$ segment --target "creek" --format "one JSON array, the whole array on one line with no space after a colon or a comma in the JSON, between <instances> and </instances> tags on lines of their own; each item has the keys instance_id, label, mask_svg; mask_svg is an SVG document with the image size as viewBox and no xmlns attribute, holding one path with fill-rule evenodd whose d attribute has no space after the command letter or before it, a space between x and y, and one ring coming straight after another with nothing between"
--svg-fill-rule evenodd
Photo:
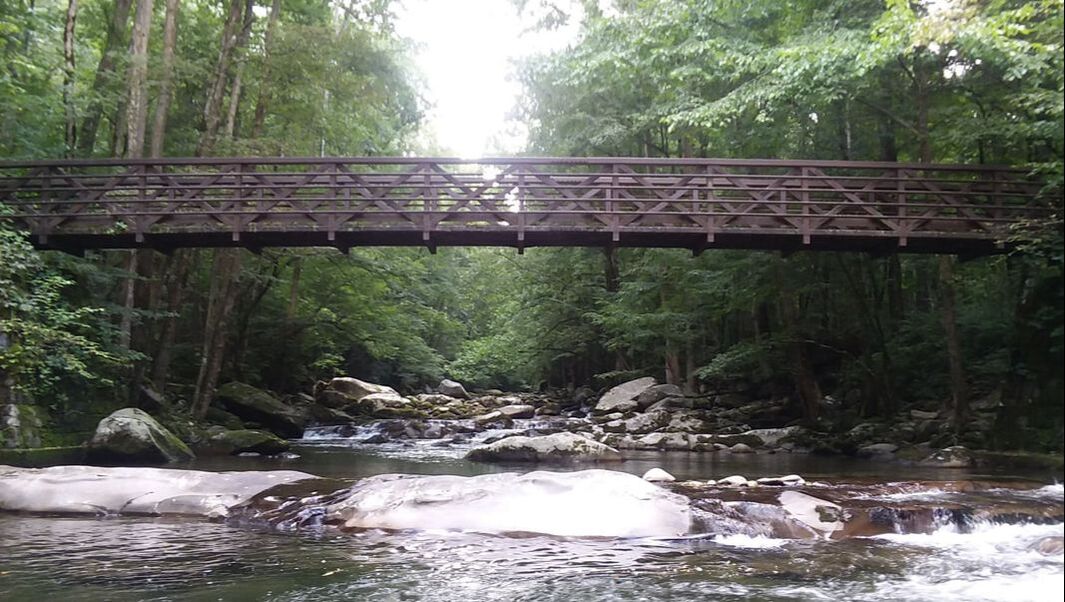
<instances>
[{"instance_id":1,"label":"creek","mask_svg":"<svg viewBox=\"0 0 1065 602\"><path fill-rule=\"evenodd\" d=\"M891 509L889 528L839 539L783 537L750 524L747 529L707 529L673 537L580 537L500 530L332 528L311 523L286 529L262 520L209 521L202 518L0 513L0 600L424 600L428 601L661 600L1061 600L1063 596L1063 555L1031 549L1037 542L1063 537L1063 491L1057 475L1026 472L947 469L799 454L723 454L629 451L624 461L600 467L637 475L658 466L683 481L715 479L738 473L752 478L798 473L808 481L801 491L854 508ZM505 433L487 431L458 444L419 439L366 444L373 428L352 431L310 430L294 449L299 458L231 457L198 459L186 468L208 471L295 470L340 481L337 489L363 477L393 473L416 475L476 475L537 470L575 471L587 465L542 466L474 463L461 458L473 444ZM743 505L776 498L781 488L693 489L674 484L666 487L697 500ZM552 510L560 523L580 524L612 509L600 499L599 506ZM509 502L517 514L539 511Z\"/></svg>"}]
</instances>

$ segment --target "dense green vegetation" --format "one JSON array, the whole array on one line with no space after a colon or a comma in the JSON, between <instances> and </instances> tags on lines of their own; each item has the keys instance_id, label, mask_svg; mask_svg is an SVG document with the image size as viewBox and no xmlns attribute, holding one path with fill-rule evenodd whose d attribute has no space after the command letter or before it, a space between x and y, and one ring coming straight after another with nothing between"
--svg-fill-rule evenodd
<instances>
[{"instance_id":1,"label":"dense green vegetation","mask_svg":"<svg viewBox=\"0 0 1065 602\"><path fill-rule=\"evenodd\" d=\"M85 429L103 412L138 400L140 383L150 383L202 416L219 381L240 380L281 392L308 390L315 380L345 372L412 391L448 375L478 387L598 387L630 375L652 374L695 391L749 382L766 397L792 398L806 420L817 420L829 395L836 413L885 417L913 403L941 405L964 431L970 403L999 404L996 446L1062 448L1063 247L1060 211L1053 219L1016 232L1014 254L960 263L945 257L811 253L792 255L713 251L698 256L663 250L533 249L522 257L505 250L447 249L432 257L423 250L295 251L185 251L166 257L145 251L94 253L83 259L37 252L5 225L0 233L0 329L11 338L0 367L65 430ZM1048 180L1048 195L1060 209L1063 149L1063 10L1061 1L813 2L661 0L556 5L555 18L582 19L580 37L571 47L522 65L523 117L532 127L529 154L691 157L762 157L1016 164L1029 167ZM226 154L387 155L410 151L422 109L406 46L393 32L389 2L211 0L23 0L0 4L0 158ZM138 56L134 14L152 10L147 47ZM170 12L177 38L165 35Z\"/></svg>"}]
</instances>

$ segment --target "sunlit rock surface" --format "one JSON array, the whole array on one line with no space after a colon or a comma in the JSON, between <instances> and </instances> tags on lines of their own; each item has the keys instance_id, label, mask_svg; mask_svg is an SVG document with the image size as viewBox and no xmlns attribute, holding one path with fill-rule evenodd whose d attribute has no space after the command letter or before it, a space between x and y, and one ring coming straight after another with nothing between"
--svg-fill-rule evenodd
<instances>
[{"instance_id":1,"label":"sunlit rock surface","mask_svg":"<svg viewBox=\"0 0 1065 602\"><path fill-rule=\"evenodd\" d=\"M472 531L489 533L528 532L567 536L636 537L651 536L671 537L689 533L691 517L687 498L665 490L628 473L603 470L585 470L576 472L497 473L472 477L385 475L364 479L354 486L347 497L325 507L327 520L341 522L344 528L369 528Z\"/></svg>"},{"instance_id":2,"label":"sunlit rock surface","mask_svg":"<svg viewBox=\"0 0 1065 602\"><path fill-rule=\"evenodd\" d=\"M563 432L550 435L533 437L521 436L508 437L490 444L477 447L471 450L466 457L471 460L485 462L589 462L618 461L623 459L617 450L601 443L567 432Z\"/></svg>"},{"instance_id":3,"label":"sunlit rock surface","mask_svg":"<svg viewBox=\"0 0 1065 602\"><path fill-rule=\"evenodd\" d=\"M298 471L249 471L220 473L172 469L116 467L108 468L85 466L58 466L40 469L0 466L0 510L34 512L161 515L190 515L216 517L226 516L230 507L244 502L261 492L276 486L314 477Z\"/></svg>"},{"instance_id":4,"label":"sunlit rock surface","mask_svg":"<svg viewBox=\"0 0 1065 602\"><path fill-rule=\"evenodd\" d=\"M652 377L644 377L615 386L601 397L594 408L594 412L601 415L616 412L628 412L634 410L638 407L637 397L655 385L657 381Z\"/></svg>"}]
</instances>

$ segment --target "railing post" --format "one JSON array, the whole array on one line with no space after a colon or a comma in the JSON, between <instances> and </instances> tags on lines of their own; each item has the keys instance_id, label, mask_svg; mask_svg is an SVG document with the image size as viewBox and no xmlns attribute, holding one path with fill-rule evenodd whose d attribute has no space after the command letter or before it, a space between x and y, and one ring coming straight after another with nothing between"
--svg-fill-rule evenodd
<instances>
[{"instance_id":1,"label":"railing post","mask_svg":"<svg viewBox=\"0 0 1065 602\"><path fill-rule=\"evenodd\" d=\"M906 187L904 182L905 174L904 170L900 168L895 168L896 184L896 194L898 225L898 246L903 247L907 246L910 224L906 217L907 213L905 205L907 201Z\"/></svg>"},{"instance_id":2,"label":"railing post","mask_svg":"<svg viewBox=\"0 0 1065 602\"><path fill-rule=\"evenodd\" d=\"M526 219L525 186L525 169L523 164L515 164L514 169L518 176L517 195L517 201L518 205L517 209L518 227L517 239L518 241L518 250L519 254L523 254L524 250Z\"/></svg>"},{"instance_id":3,"label":"railing post","mask_svg":"<svg viewBox=\"0 0 1065 602\"><path fill-rule=\"evenodd\" d=\"M618 175L620 166L616 163L611 163L611 184L607 197L606 208L611 226L611 240L614 244L620 241L620 219L614 201L614 193L617 189L619 185L619 179Z\"/></svg>"},{"instance_id":4,"label":"railing post","mask_svg":"<svg viewBox=\"0 0 1065 602\"><path fill-rule=\"evenodd\" d=\"M800 168L800 183L801 191L800 196L802 217L800 222L801 228L802 241L805 246L811 244L810 205L810 198L808 180L809 170L805 167Z\"/></svg>"},{"instance_id":5,"label":"railing post","mask_svg":"<svg viewBox=\"0 0 1065 602\"><path fill-rule=\"evenodd\" d=\"M715 242L716 226L715 204L716 198L714 187L714 168L710 165L706 165L705 169L706 175L707 199L707 205L706 240L707 244L711 244Z\"/></svg>"}]
</instances>

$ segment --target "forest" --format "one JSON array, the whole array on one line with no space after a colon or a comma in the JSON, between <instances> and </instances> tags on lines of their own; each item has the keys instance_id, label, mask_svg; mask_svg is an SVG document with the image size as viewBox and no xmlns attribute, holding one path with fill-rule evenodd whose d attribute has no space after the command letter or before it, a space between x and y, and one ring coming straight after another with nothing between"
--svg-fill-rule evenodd
<instances>
[{"instance_id":1,"label":"forest","mask_svg":"<svg viewBox=\"0 0 1065 602\"><path fill-rule=\"evenodd\" d=\"M49 417L49 445L82 441L103 415L129 405L152 407L201 421L219 385L236 380L283 395L307 392L319 381L346 374L413 393L451 377L473 388L570 393L648 375L695 393L747 386L766 399L788 399L807 424L843 416L887 418L909 407L938 407L952 420L958 441L995 449L1062 450L1065 347L1064 241L1061 221L1065 72L1061 0L861 0L797 1L679 0L554 3L544 0L542 28L579 19L580 35L571 45L515 66L524 93L514 113L530 130L526 155L817 159L1013 165L1026 168L1045 181L1051 217L1015 228L1001 254L984 257L816 252L792 253L634 249L441 249L437 255L418 248L312 249L133 251L91 251L83 257L35 250L26 236L0 218L0 398L36 406ZM10 0L0 3L0 159L262 156L392 156L430 153L417 140L428 104L411 57L413 44L396 33L394 1L380 0ZM987 440L966 439L976 407L995 411Z\"/></svg>"}]
</instances>

